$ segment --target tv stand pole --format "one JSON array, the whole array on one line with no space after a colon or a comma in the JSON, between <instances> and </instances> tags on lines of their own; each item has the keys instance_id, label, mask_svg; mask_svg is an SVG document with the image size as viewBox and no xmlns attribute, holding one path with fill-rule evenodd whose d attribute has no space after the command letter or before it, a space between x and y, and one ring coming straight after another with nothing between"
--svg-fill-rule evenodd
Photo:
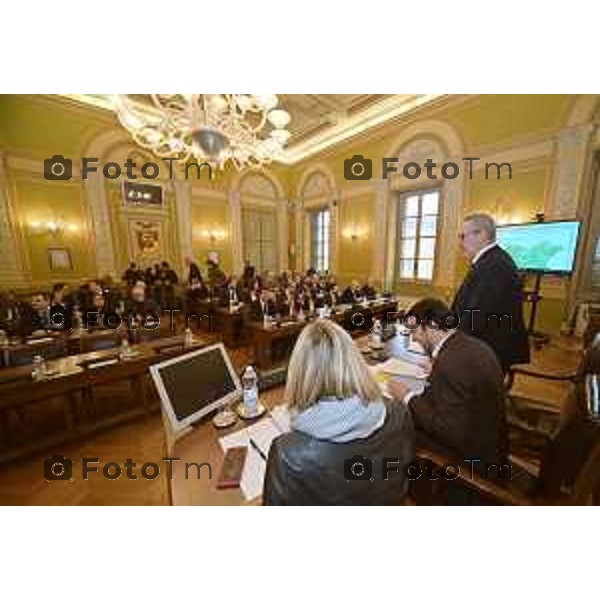
<instances>
[{"instance_id":1,"label":"tv stand pole","mask_svg":"<svg viewBox=\"0 0 600 600\"><path fill-rule=\"evenodd\" d=\"M542 274L538 271L535 276L534 289L526 293L531 303L531 309L527 331L535 346L541 346L549 341L549 336L541 332L535 331L535 324L537 313L538 304L542 299L540 294L541 288L541 282Z\"/></svg>"}]
</instances>

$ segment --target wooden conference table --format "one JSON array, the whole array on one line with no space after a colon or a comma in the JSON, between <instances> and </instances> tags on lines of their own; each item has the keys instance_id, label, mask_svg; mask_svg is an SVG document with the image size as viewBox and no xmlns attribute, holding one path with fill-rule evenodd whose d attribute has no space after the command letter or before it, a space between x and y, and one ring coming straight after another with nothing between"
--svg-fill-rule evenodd
<instances>
[{"instance_id":1,"label":"wooden conference table","mask_svg":"<svg viewBox=\"0 0 600 600\"><path fill-rule=\"evenodd\" d=\"M149 377L149 366L172 356L195 350L206 344L197 337L190 348L184 347L183 336L179 335L130 346L132 355L120 360L118 347L69 356L47 361L49 374L41 380L32 380L32 364L0 369L0 465L27 455L71 440L84 438L94 432L159 410L159 401Z\"/></svg>"},{"instance_id":2,"label":"wooden conference table","mask_svg":"<svg viewBox=\"0 0 600 600\"><path fill-rule=\"evenodd\" d=\"M248 326L253 347L255 365L261 369L268 369L288 358L295 341L308 321L293 319L281 319L264 324L263 322L249 322ZM397 299L380 299L359 305L336 305L336 312L329 317L341 324L346 318L346 312L354 308L359 309L367 309L373 312L373 317L384 321L389 317L393 320L399 316ZM359 335L365 332L357 327L355 330L350 329L351 334Z\"/></svg>"},{"instance_id":3,"label":"wooden conference table","mask_svg":"<svg viewBox=\"0 0 600 600\"><path fill-rule=\"evenodd\" d=\"M170 501L172 505L258 505L262 503L261 497L251 501L245 500L240 488L218 490L216 485L224 459L224 453L218 439L244 428L258 421L238 419L233 426L222 429L215 428L210 419L205 419L197 424L190 432L173 443L167 451L169 458L180 459L172 462L172 476L168 481ZM260 393L260 402L270 410L283 403L285 386L280 385ZM390 355L400 356L406 352L402 337L398 336L384 343ZM198 468L192 466L186 471L186 464L210 463L212 470L212 478L209 478L209 471L206 466L199 469L200 477L197 476ZM360 347L369 342L364 338L356 342ZM267 413L260 419L268 418Z\"/></svg>"}]
</instances>

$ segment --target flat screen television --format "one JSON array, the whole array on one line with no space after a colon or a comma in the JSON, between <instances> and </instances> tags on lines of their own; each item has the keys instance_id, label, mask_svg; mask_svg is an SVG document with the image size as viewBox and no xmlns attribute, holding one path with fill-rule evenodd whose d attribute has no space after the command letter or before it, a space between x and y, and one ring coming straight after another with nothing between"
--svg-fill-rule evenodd
<instances>
[{"instance_id":1,"label":"flat screen television","mask_svg":"<svg viewBox=\"0 0 600 600\"><path fill-rule=\"evenodd\" d=\"M196 351L187 353L151 366L150 371L162 403L174 431L180 431L217 409L233 401L241 396L241 384L222 342Z\"/></svg>"},{"instance_id":2,"label":"flat screen television","mask_svg":"<svg viewBox=\"0 0 600 600\"><path fill-rule=\"evenodd\" d=\"M503 226L497 227L497 243L510 254L520 271L561 275L570 275L574 268L581 221L550 221Z\"/></svg>"}]
</instances>

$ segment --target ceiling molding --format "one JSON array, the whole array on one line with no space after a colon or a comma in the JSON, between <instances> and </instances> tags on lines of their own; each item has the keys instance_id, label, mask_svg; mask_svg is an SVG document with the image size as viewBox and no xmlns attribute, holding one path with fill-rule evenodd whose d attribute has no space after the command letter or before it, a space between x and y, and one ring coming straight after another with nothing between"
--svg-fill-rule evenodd
<instances>
[{"instance_id":1,"label":"ceiling molding","mask_svg":"<svg viewBox=\"0 0 600 600\"><path fill-rule=\"evenodd\" d=\"M321 152L335 148L341 144L389 122L412 114L421 109L435 104L442 99L446 100L450 96L441 94L346 95L300 95L283 96L282 106L286 107L286 98L290 105L294 105L297 115L301 116L301 128L298 133L301 141L291 143L281 154L276 162L286 165L294 165ZM110 94L80 94L63 96L72 103L83 104L104 111L114 112ZM291 128L293 134L294 108L289 108L292 112L292 121Z\"/></svg>"}]
</instances>

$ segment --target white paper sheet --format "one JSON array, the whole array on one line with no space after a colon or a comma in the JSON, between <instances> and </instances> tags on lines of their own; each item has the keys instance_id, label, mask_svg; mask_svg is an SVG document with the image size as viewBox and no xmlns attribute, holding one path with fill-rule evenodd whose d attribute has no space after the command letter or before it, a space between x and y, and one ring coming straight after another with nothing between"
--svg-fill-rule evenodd
<instances>
[{"instance_id":1,"label":"white paper sheet","mask_svg":"<svg viewBox=\"0 0 600 600\"><path fill-rule=\"evenodd\" d=\"M381 364L381 368L384 372L394 376L398 376L413 377L419 379L426 378L427 374L425 370L420 366L412 362L410 362L401 358L391 358Z\"/></svg>"},{"instance_id":2,"label":"white paper sheet","mask_svg":"<svg viewBox=\"0 0 600 600\"><path fill-rule=\"evenodd\" d=\"M248 450L240 483L241 490L246 500L253 500L262 494L264 480L266 469L266 461L250 443L250 437L267 458L272 441L290 428L285 429L285 415L282 409L274 409L274 418L267 417L248 427L220 438L219 442L224 452L233 447L247 446Z\"/></svg>"}]
</instances>

